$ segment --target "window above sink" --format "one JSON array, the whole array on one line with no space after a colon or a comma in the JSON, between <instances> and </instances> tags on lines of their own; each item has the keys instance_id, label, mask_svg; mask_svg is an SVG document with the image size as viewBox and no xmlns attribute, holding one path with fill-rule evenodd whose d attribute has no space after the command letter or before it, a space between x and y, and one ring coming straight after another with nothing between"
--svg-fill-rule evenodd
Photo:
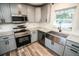
<instances>
[{"instance_id":1,"label":"window above sink","mask_svg":"<svg viewBox=\"0 0 79 59\"><path fill-rule=\"evenodd\" d=\"M55 11L56 16L55 20L53 24L56 28L61 27L62 31L63 29L66 30L70 30L71 32L72 28L72 22L74 15L76 11L76 7L72 7L70 8L58 10Z\"/></svg>"}]
</instances>

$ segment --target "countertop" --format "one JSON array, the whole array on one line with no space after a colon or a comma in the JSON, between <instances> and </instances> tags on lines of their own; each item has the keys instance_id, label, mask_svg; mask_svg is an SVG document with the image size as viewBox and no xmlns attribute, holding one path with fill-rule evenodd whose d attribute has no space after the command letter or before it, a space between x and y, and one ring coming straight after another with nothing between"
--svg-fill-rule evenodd
<instances>
[{"instance_id":1,"label":"countertop","mask_svg":"<svg viewBox=\"0 0 79 59\"><path fill-rule=\"evenodd\" d=\"M65 39L69 40L79 43L79 36L75 33L70 32L70 33L63 31L65 32L60 32L62 33L70 35ZM58 32L58 31L53 29L41 28L39 26L38 30L45 32L54 31Z\"/></svg>"},{"instance_id":2,"label":"countertop","mask_svg":"<svg viewBox=\"0 0 79 59\"><path fill-rule=\"evenodd\" d=\"M79 34L73 33L75 32L69 32L63 31L60 33L69 34L69 37L66 39L79 43ZM29 27L31 28L26 28L29 29L31 31L35 30L33 31L38 30L45 32L54 31L59 32L57 30L53 29L46 28L42 27L31 27L33 28ZM13 30L11 29L12 30L7 30L3 29L5 30L0 30L0 36L4 36L2 35L6 36L4 35L9 35L13 34Z\"/></svg>"},{"instance_id":3,"label":"countertop","mask_svg":"<svg viewBox=\"0 0 79 59\"><path fill-rule=\"evenodd\" d=\"M14 32L12 31L2 31L4 32L0 32L0 37L10 35L14 34Z\"/></svg>"}]
</instances>

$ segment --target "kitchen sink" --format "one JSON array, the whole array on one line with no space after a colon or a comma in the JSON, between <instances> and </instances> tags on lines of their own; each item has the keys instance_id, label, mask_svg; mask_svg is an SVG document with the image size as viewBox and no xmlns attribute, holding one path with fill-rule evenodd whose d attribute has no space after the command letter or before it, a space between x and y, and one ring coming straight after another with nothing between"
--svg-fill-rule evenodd
<instances>
[{"instance_id":1,"label":"kitchen sink","mask_svg":"<svg viewBox=\"0 0 79 59\"><path fill-rule=\"evenodd\" d=\"M64 34L59 32L51 31L49 31L48 34L52 34L57 36L67 38L68 36L68 34Z\"/></svg>"}]
</instances>

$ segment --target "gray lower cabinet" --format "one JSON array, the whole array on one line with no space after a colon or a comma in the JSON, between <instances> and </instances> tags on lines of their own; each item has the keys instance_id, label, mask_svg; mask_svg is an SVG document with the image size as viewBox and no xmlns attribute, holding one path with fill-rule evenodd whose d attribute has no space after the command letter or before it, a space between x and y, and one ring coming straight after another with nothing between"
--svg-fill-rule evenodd
<instances>
[{"instance_id":1,"label":"gray lower cabinet","mask_svg":"<svg viewBox=\"0 0 79 59\"><path fill-rule=\"evenodd\" d=\"M7 52L7 48L8 48L6 44L7 40L3 41L0 41L0 55L6 52Z\"/></svg>"},{"instance_id":2,"label":"gray lower cabinet","mask_svg":"<svg viewBox=\"0 0 79 59\"><path fill-rule=\"evenodd\" d=\"M46 33L38 30L38 39L39 43L42 43L40 44L45 45L45 37Z\"/></svg>"},{"instance_id":3,"label":"gray lower cabinet","mask_svg":"<svg viewBox=\"0 0 79 59\"><path fill-rule=\"evenodd\" d=\"M33 42L37 41L38 38L37 37L38 32L35 30L34 29L31 33L31 42Z\"/></svg>"},{"instance_id":4,"label":"gray lower cabinet","mask_svg":"<svg viewBox=\"0 0 79 59\"><path fill-rule=\"evenodd\" d=\"M74 42L69 40L67 40L65 50L64 52L64 56L79 56L79 43Z\"/></svg>"},{"instance_id":5,"label":"gray lower cabinet","mask_svg":"<svg viewBox=\"0 0 79 59\"><path fill-rule=\"evenodd\" d=\"M64 56L79 56L79 51L71 47L67 46L65 47Z\"/></svg>"},{"instance_id":6,"label":"gray lower cabinet","mask_svg":"<svg viewBox=\"0 0 79 59\"><path fill-rule=\"evenodd\" d=\"M15 35L12 35L8 36L0 37L0 55L10 51L16 49L16 43L14 38L12 37Z\"/></svg>"}]
</instances>

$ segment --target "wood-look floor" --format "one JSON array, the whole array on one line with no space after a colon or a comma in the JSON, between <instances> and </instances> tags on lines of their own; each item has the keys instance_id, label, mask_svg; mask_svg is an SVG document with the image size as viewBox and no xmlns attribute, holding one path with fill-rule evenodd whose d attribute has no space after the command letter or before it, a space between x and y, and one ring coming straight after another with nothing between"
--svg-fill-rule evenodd
<instances>
[{"instance_id":1,"label":"wood-look floor","mask_svg":"<svg viewBox=\"0 0 79 59\"><path fill-rule=\"evenodd\" d=\"M50 53L47 49L37 42L33 43L28 46L25 46L17 49L17 50L12 51L8 53L10 56L52 56L54 55Z\"/></svg>"}]
</instances>

